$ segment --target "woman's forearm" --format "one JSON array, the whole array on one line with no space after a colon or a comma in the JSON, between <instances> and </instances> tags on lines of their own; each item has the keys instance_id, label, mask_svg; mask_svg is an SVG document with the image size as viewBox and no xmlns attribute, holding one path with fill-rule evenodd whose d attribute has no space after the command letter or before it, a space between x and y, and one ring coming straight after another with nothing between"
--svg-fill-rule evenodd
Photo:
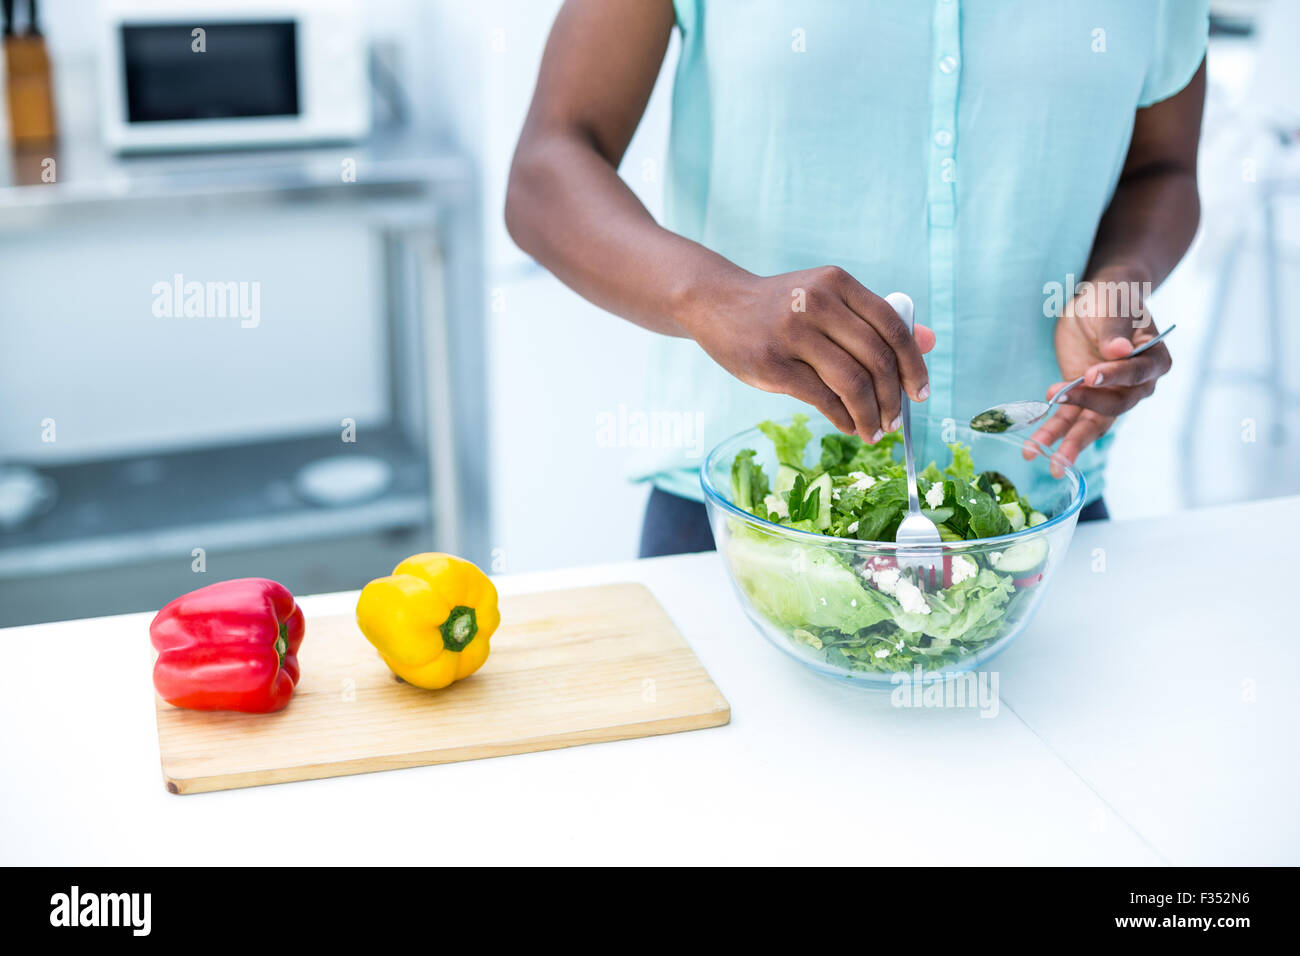
<instances>
[{"instance_id":1,"label":"woman's forearm","mask_svg":"<svg viewBox=\"0 0 1300 956\"><path fill-rule=\"evenodd\" d=\"M540 69L536 93L519 140L509 182L506 210L507 226L515 242L577 292L605 309L659 333L687 337L695 320L707 321L709 297L724 294L729 284L751 276L714 252L660 227L617 172L658 77L676 19L672 0L566 0L555 22Z\"/></svg>"},{"instance_id":2,"label":"woman's forearm","mask_svg":"<svg viewBox=\"0 0 1300 956\"><path fill-rule=\"evenodd\" d=\"M710 294L749 274L715 252L661 227L605 158L581 136L571 133L543 133L530 136L525 132L510 177L506 209L507 228L517 244L569 286L589 300L654 332L689 337L692 318L706 312Z\"/></svg>"},{"instance_id":3,"label":"woman's forearm","mask_svg":"<svg viewBox=\"0 0 1300 956\"><path fill-rule=\"evenodd\" d=\"M1149 284L1150 289L1158 286L1179 262L1191 244L1199 222L1199 199L1195 171L1172 166L1144 171L1120 184L1099 226L1088 268L1088 277L1093 280L1112 276Z\"/></svg>"}]
</instances>

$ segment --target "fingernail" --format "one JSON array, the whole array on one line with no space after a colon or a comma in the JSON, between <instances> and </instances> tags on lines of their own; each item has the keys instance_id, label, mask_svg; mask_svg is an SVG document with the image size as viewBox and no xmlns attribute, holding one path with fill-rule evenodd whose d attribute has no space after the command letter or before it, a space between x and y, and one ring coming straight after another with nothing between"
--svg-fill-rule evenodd
<instances>
[{"instance_id":1,"label":"fingernail","mask_svg":"<svg viewBox=\"0 0 1300 956\"><path fill-rule=\"evenodd\" d=\"M896 417L888 427L888 431L892 432L897 430L901 428L902 422L901 417Z\"/></svg>"},{"instance_id":2,"label":"fingernail","mask_svg":"<svg viewBox=\"0 0 1300 956\"><path fill-rule=\"evenodd\" d=\"M873 444L879 442L883 436L883 431L878 429L873 436L870 443Z\"/></svg>"},{"instance_id":3,"label":"fingernail","mask_svg":"<svg viewBox=\"0 0 1300 956\"><path fill-rule=\"evenodd\" d=\"M926 384L917 392L917 401L925 401L930 396L930 388L928 384Z\"/></svg>"}]
</instances>

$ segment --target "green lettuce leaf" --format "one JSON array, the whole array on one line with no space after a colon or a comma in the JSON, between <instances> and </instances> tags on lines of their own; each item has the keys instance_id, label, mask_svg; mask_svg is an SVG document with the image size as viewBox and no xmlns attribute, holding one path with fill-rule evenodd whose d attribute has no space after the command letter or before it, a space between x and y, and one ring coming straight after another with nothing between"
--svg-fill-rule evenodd
<instances>
[{"instance_id":1,"label":"green lettuce leaf","mask_svg":"<svg viewBox=\"0 0 1300 956\"><path fill-rule=\"evenodd\" d=\"M907 485L905 477L895 477L877 483L865 494L860 511L858 535L862 540L893 541L898 527L907 509Z\"/></svg>"},{"instance_id":2,"label":"green lettuce leaf","mask_svg":"<svg viewBox=\"0 0 1300 956\"><path fill-rule=\"evenodd\" d=\"M974 479L976 474L973 462L969 448L959 441L947 444L952 456L952 461L946 469L945 473L955 479L968 482Z\"/></svg>"},{"instance_id":3,"label":"green lettuce leaf","mask_svg":"<svg viewBox=\"0 0 1300 956\"><path fill-rule=\"evenodd\" d=\"M782 426L770 421L762 422L756 427L774 443L778 462L799 469L804 469L804 452L813 436L807 425L808 417L804 415L794 415L790 426Z\"/></svg>"},{"instance_id":4,"label":"green lettuce leaf","mask_svg":"<svg viewBox=\"0 0 1300 956\"><path fill-rule=\"evenodd\" d=\"M805 547L741 528L726 544L725 554L736 582L758 612L770 621L792 633L796 628L809 631L820 627L856 632L891 618L892 611L879 593L864 586L858 576L831 553L814 547Z\"/></svg>"},{"instance_id":5,"label":"green lettuce leaf","mask_svg":"<svg viewBox=\"0 0 1300 956\"><path fill-rule=\"evenodd\" d=\"M940 470L935 462L931 461L918 475L919 478L923 478L931 483L944 481L944 473Z\"/></svg>"},{"instance_id":6,"label":"green lettuce leaf","mask_svg":"<svg viewBox=\"0 0 1300 956\"><path fill-rule=\"evenodd\" d=\"M1010 534L1012 530L1011 524L1005 513L1001 511L997 501L993 496L970 484L963 483L955 486L955 492L951 502L955 509L954 520L958 520L958 515L964 515L964 535L968 538L984 538Z\"/></svg>"},{"instance_id":7,"label":"green lettuce leaf","mask_svg":"<svg viewBox=\"0 0 1300 956\"><path fill-rule=\"evenodd\" d=\"M974 577L943 590L925 593L926 600L931 609L929 614L908 613L899 608L893 616L898 627L906 631L919 632L943 642L945 646L957 642L970 642L986 639L997 631L1004 619L1003 609L1015 590L1010 576L997 574L985 567Z\"/></svg>"},{"instance_id":8,"label":"green lettuce leaf","mask_svg":"<svg viewBox=\"0 0 1300 956\"><path fill-rule=\"evenodd\" d=\"M864 443L855 435L846 435L836 431L822 436L821 443L820 469L824 472L835 474L847 473L846 465L852 460Z\"/></svg>"}]
</instances>

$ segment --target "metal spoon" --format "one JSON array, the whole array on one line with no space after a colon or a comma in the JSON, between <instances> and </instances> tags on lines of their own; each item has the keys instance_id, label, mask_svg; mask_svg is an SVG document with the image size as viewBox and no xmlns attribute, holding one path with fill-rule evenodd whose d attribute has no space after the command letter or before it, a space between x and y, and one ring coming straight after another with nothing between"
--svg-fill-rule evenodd
<instances>
[{"instance_id":1,"label":"metal spoon","mask_svg":"<svg viewBox=\"0 0 1300 956\"><path fill-rule=\"evenodd\" d=\"M1084 377L1078 377L1057 392L1050 401L1016 401L993 406L972 417L969 424L972 430L989 433L999 433L1022 430L1044 419L1056 404L1072 389L1084 381ZM1119 361L1135 357L1159 343L1175 329L1177 325L1171 325L1152 339L1135 348L1130 354Z\"/></svg>"},{"instance_id":2,"label":"metal spoon","mask_svg":"<svg viewBox=\"0 0 1300 956\"><path fill-rule=\"evenodd\" d=\"M908 496L908 512L900 524L896 533L896 543L916 550L900 551L897 555L898 567L912 579L920 578L924 587L942 580L942 562L941 537L934 521L920 512L910 420L911 403L905 391L901 392L901 414ZM912 300L904 293L892 293L884 298L898 314L911 334L914 325L914 309Z\"/></svg>"}]
</instances>

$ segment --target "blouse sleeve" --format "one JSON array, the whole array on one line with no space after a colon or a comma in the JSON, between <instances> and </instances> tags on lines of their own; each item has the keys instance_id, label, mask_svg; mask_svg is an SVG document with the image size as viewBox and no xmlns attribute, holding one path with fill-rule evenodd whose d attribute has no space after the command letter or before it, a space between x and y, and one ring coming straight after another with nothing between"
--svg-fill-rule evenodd
<instances>
[{"instance_id":1,"label":"blouse sleeve","mask_svg":"<svg viewBox=\"0 0 1300 956\"><path fill-rule=\"evenodd\" d=\"M1181 91L1193 77L1206 54L1209 22L1209 0L1159 0L1152 54L1140 96L1139 107L1146 107L1172 96Z\"/></svg>"}]
</instances>

